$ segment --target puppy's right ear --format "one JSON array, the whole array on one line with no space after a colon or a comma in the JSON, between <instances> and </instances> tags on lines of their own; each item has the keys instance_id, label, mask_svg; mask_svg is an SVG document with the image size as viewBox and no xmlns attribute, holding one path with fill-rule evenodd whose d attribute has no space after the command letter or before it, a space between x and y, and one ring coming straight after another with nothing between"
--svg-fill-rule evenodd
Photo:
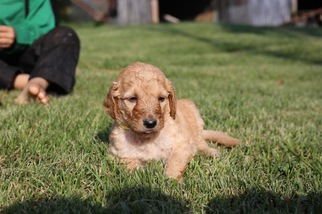
<instances>
[{"instance_id":1,"label":"puppy's right ear","mask_svg":"<svg viewBox=\"0 0 322 214\"><path fill-rule=\"evenodd\" d=\"M105 98L103 104L106 112L116 121L117 115L118 110L117 99L118 83L117 82L113 82L110 88L108 93Z\"/></svg>"}]
</instances>

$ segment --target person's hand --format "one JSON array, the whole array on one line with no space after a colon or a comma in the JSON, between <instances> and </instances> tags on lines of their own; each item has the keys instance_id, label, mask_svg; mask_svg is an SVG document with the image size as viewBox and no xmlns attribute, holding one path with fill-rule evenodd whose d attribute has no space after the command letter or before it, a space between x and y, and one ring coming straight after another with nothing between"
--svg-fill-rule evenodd
<instances>
[{"instance_id":1,"label":"person's hand","mask_svg":"<svg viewBox=\"0 0 322 214\"><path fill-rule=\"evenodd\" d=\"M15 42L16 37L14 28L13 27L0 25L0 48L10 48Z\"/></svg>"}]
</instances>

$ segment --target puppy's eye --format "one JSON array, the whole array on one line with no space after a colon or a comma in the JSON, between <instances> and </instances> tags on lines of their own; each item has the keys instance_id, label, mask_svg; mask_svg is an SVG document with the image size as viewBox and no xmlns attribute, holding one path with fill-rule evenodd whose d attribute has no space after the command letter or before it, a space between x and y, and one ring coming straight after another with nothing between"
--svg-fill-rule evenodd
<instances>
[{"instance_id":1,"label":"puppy's eye","mask_svg":"<svg viewBox=\"0 0 322 214\"><path fill-rule=\"evenodd\" d=\"M129 96L128 101L133 102L133 103L137 101L137 97L132 96L134 97L130 97Z\"/></svg>"},{"instance_id":2,"label":"puppy's eye","mask_svg":"<svg viewBox=\"0 0 322 214\"><path fill-rule=\"evenodd\" d=\"M158 98L159 102L164 102L166 98L164 97L160 97Z\"/></svg>"}]
</instances>

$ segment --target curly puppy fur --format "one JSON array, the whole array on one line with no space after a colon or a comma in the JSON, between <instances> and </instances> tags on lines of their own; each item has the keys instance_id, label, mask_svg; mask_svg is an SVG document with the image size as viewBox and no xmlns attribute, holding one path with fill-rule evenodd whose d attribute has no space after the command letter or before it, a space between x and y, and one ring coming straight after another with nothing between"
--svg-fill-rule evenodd
<instances>
[{"instance_id":1,"label":"curly puppy fur","mask_svg":"<svg viewBox=\"0 0 322 214\"><path fill-rule=\"evenodd\" d=\"M116 81L112 83L108 93L104 101L104 106L107 113L115 120L110 135L110 152L115 156L119 158L122 163L126 164L127 169L130 170L141 167L143 163L152 160L163 160L165 163L165 171L167 176L181 181L187 165L198 151L210 156L218 157L220 153L216 149L209 147L205 140L217 142L226 146L231 146L238 145L240 141L222 132L210 130L203 130L204 123L197 108L191 100L186 99L176 100L174 89L170 81L168 80L160 69L152 65L139 62L135 62L127 66L119 75Z\"/></svg>"}]
</instances>

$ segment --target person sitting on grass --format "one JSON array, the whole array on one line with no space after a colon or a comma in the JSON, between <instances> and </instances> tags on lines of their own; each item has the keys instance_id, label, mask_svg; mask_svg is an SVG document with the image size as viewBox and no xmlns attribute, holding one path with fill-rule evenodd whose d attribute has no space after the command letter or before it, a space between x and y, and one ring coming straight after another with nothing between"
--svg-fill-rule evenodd
<instances>
[{"instance_id":1,"label":"person sitting on grass","mask_svg":"<svg viewBox=\"0 0 322 214\"><path fill-rule=\"evenodd\" d=\"M8 90L15 89L22 90L15 101L19 104L23 104L28 103L30 98L38 101L43 104L49 104L49 93L53 93L59 95L64 95L72 92L75 82L75 74L80 52L80 41L75 31L69 27L57 26L56 23L50 0L0 0L0 89Z\"/></svg>"}]
</instances>

